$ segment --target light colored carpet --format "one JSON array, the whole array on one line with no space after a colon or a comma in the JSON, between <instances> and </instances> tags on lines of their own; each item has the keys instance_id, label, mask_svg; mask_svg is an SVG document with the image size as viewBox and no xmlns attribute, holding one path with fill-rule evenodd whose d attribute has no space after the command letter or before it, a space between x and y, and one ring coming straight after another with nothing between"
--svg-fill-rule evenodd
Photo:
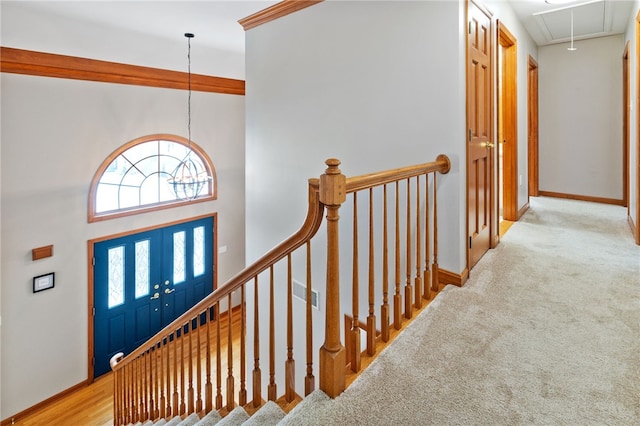
<instances>
[{"instance_id":1,"label":"light colored carpet","mask_svg":"<svg viewBox=\"0 0 640 426\"><path fill-rule=\"evenodd\" d=\"M549 198L532 198L530 211L510 229L497 248L488 252L472 271L470 279L463 288L448 286L341 396L332 401L317 390L310 398L315 404L304 401L279 424L288 425L640 425L640 247L634 244L626 219L626 208L599 204Z\"/></svg>"}]
</instances>

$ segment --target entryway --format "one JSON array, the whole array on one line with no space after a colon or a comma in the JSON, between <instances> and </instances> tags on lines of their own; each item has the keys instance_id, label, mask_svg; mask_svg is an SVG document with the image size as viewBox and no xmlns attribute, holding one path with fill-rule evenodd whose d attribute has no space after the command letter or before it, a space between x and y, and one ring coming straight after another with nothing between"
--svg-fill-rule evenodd
<instances>
[{"instance_id":1,"label":"entryway","mask_svg":"<svg viewBox=\"0 0 640 426\"><path fill-rule=\"evenodd\" d=\"M214 290L214 216L203 218L160 228L146 230L93 243L93 307L94 365L92 378L110 371L109 359L118 352L126 354L132 351Z\"/></svg>"}]
</instances>

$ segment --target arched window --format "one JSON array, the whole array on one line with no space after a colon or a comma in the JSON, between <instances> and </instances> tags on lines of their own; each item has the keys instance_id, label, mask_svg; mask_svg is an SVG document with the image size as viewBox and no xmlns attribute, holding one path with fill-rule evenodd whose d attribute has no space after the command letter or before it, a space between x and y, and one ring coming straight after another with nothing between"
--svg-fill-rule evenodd
<instances>
[{"instance_id":1,"label":"arched window","mask_svg":"<svg viewBox=\"0 0 640 426\"><path fill-rule=\"evenodd\" d=\"M178 136L162 134L142 137L125 144L110 155L98 169L92 181L89 196L89 222L185 204L216 199L216 180L215 171L210 159L200 147L184 138ZM169 181L178 167L186 159L201 172L211 177L194 199L185 199L178 196Z\"/></svg>"}]
</instances>

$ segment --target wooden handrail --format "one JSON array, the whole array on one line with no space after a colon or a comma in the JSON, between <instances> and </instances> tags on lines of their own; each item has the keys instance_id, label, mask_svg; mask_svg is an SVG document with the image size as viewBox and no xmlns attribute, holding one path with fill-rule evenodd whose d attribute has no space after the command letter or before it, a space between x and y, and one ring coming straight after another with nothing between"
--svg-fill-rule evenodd
<instances>
[{"instance_id":1,"label":"wooden handrail","mask_svg":"<svg viewBox=\"0 0 640 426\"><path fill-rule=\"evenodd\" d=\"M376 186L379 186L434 172L439 172L446 175L450 169L450 159L445 155L439 155L435 162L431 162L407 167L398 168L376 173L366 174L346 179L346 192L350 193Z\"/></svg>"},{"instance_id":2,"label":"wooden handrail","mask_svg":"<svg viewBox=\"0 0 640 426\"><path fill-rule=\"evenodd\" d=\"M304 387L306 396L315 388L312 327L311 240L320 227L326 211L326 268L324 341L318 356L319 388L333 399L346 389L347 369L357 373L365 364L359 358L375 356L377 341L390 341L391 317L395 328L399 331L423 304L421 299L429 300L430 290L438 292L436 173L447 173L450 168L449 159L442 154L433 162L348 178L339 169L340 161L332 158L326 161L327 168L319 179L308 179L308 214L299 230L221 286L128 355L116 354L110 361L114 374L114 424L119 425L194 413L207 413L214 409L229 412L237 405L256 409L263 404L260 345L268 348L262 354L268 367L267 400L291 405L300 399L296 392L294 344L302 345L294 338L293 297L294 293L293 256L302 253L301 247L306 245L306 283L305 366ZM339 219L339 209L347 202L353 202L352 259L353 277L351 286L341 287ZM351 327L346 336L348 351L341 341L341 318L346 315L340 303L341 294L350 287L352 299ZM366 259L368 274L366 286L360 291L358 243L368 244ZM362 237L358 232L358 199L368 203L368 223ZM259 301L267 302L262 316L268 315L267 345L260 344ZM287 295L278 295L286 320L276 328L275 289ZM247 401L247 358L253 356L251 401ZM278 387L276 358L284 363L284 387ZM259 277L267 277L268 291L259 297ZM285 277L276 279L274 271L280 262L286 266ZM284 351L276 349L276 334L285 336ZM360 330L366 334L366 352L360 353ZM246 333L253 331L253 352L246 347ZM377 256L374 235L383 239L382 253ZM359 303L367 306L366 323L360 320ZM383 213L377 222L378 196L383 196ZM239 328L232 328L233 311L239 311ZM395 246L393 270L389 264L390 244ZM387 203L388 185L395 201L390 207ZM395 293L389 287L389 276L395 276ZM239 302L233 302L232 293L241 289ZM400 215L400 192L407 201ZM382 300L379 317L374 306L376 300ZM382 261L383 278L374 265ZM246 312L254 312L253 321L246 321ZM252 289L254 299L247 299L246 293ZM407 275L401 292L401 274ZM254 307L246 306L248 300L253 300ZM389 303L390 289L394 300ZM204 354L206 359L203 367L201 358ZM363 190L363 198L356 196ZM226 304L227 312L220 310ZM220 323L226 323L226 332Z\"/></svg>"},{"instance_id":3,"label":"wooden handrail","mask_svg":"<svg viewBox=\"0 0 640 426\"><path fill-rule=\"evenodd\" d=\"M143 354L152 346L165 336L181 326L190 318L194 317L223 299L275 263L284 258L291 252L300 247L316 233L320 226L324 209L324 205L319 202L318 191L319 179L309 179L308 192L308 198L309 206L305 220L301 228L291 236L275 247L254 263L230 279L223 285L204 298L178 318L158 332L146 342L128 355L118 361L114 359L120 354L115 355L111 360L113 372L121 369L127 360L134 359Z\"/></svg>"}]
</instances>

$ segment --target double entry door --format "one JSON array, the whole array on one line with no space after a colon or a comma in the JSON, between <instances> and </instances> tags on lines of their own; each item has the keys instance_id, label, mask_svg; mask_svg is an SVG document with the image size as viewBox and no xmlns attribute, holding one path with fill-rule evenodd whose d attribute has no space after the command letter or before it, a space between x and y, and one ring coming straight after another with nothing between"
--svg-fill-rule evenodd
<instances>
[{"instance_id":1,"label":"double entry door","mask_svg":"<svg viewBox=\"0 0 640 426\"><path fill-rule=\"evenodd\" d=\"M94 378L110 371L109 359L117 353L122 352L127 355L211 292L214 288L213 277L213 216L197 220L95 243L94 251Z\"/></svg>"}]
</instances>

